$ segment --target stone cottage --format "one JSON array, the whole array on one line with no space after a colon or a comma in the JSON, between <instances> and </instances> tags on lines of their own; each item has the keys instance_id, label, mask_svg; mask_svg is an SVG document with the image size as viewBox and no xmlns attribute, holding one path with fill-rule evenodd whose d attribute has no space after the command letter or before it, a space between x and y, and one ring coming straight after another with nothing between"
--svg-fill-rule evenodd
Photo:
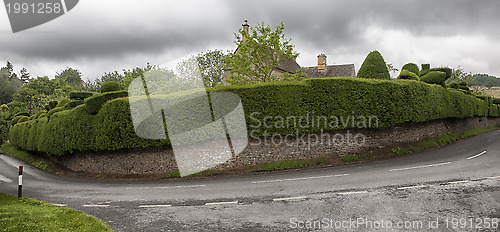
<instances>
[{"instance_id":1,"label":"stone cottage","mask_svg":"<svg viewBox=\"0 0 500 232\"><path fill-rule=\"evenodd\" d=\"M327 65L327 56L324 54L318 54L318 66L308 67L303 67L303 71L307 76L309 78L314 78L335 77L356 77L354 64L331 65Z\"/></svg>"}]
</instances>

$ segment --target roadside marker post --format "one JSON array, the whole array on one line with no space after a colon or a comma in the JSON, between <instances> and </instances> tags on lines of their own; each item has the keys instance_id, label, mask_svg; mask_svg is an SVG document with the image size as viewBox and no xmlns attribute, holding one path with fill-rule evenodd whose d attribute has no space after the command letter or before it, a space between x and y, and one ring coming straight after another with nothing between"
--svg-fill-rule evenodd
<instances>
[{"instance_id":1,"label":"roadside marker post","mask_svg":"<svg viewBox=\"0 0 500 232\"><path fill-rule=\"evenodd\" d=\"M18 198L21 198L22 196L22 180L23 166L19 166L19 177L18 192Z\"/></svg>"}]
</instances>

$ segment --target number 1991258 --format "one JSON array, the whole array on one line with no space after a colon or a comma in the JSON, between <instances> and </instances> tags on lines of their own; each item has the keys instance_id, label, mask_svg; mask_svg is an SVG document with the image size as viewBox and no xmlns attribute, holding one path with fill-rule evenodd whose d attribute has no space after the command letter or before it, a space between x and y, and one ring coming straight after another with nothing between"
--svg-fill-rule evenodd
<instances>
[{"instance_id":1,"label":"number 1991258","mask_svg":"<svg viewBox=\"0 0 500 232\"><path fill-rule=\"evenodd\" d=\"M6 5L7 13L10 14L12 13L17 14L52 14L50 13L58 14L62 12L63 11L61 3L12 3L14 4L9 3L7 4Z\"/></svg>"}]
</instances>

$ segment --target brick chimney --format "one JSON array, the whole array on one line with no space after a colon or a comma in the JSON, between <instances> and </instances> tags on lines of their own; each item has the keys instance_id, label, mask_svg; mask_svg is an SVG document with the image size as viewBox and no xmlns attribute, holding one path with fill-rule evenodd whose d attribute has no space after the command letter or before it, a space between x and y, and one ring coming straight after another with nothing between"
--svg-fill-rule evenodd
<instances>
[{"instance_id":1,"label":"brick chimney","mask_svg":"<svg viewBox=\"0 0 500 232\"><path fill-rule=\"evenodd\" d=\"M247 35L249 32L249 27L248 20L244 20L244 24L242 24L243 28L243 30ZM242 40L242 42L245 42L247 38L245 37L247 36L243 35Z\"/></svg>"},{"instance_id":2,"label":"brick chimney","mask_svg":"<svg viewBox=\"0 0 500 232\"><path fill-rule=\"evenodd\" d=\"M326 68L327 63L326 58L327 58L325 54L322 53L318 55L318 70L320 71L324 71Z\"/></svg>"}]
</instances>

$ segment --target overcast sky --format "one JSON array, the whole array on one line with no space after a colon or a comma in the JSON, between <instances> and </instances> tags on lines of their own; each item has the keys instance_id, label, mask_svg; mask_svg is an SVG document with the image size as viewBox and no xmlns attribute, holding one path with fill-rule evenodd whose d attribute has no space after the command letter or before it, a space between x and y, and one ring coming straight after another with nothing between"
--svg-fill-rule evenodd
<instances>
[{"instance_id":1,"label":"overcast sky","mask_svg":"<svg viewBox=\"0 0 500 232\"><path fill-rule=\"evenodd\" d=\"M379 50L387 63L392 63L397 69L409 61L419 64L430 63L432 67L448 66L455 69L459 64L466 72L486 73L500 77L500 1L491 0L471 1L451 0L446 1L428 0L394 0L324 1L316 0L298 1L290 0L279 1L271 0L247 1L229 0L225 1L209 0L192 1L142 0L83 0L73 9L63 16L40 26L16 33L12 33L5 8L0 9L0 66L4 66L7 60L13 62L16 73L25 66L32 76L53 76L67 67L76 68L82 72L84 79L94 79L101 76L106 72L144 66L148 63L174 68L177 62L189 56L211 49L235 49L233 33L237 32L246 18L251 26L261 21L274 28L281 20L285 23L285 36L291 38L299 57L296 61L302 66L317 66L317 54L326 53L328 64L354 63L357 71L368 53L373 50Z\"/></svg>"}]
</instances>

